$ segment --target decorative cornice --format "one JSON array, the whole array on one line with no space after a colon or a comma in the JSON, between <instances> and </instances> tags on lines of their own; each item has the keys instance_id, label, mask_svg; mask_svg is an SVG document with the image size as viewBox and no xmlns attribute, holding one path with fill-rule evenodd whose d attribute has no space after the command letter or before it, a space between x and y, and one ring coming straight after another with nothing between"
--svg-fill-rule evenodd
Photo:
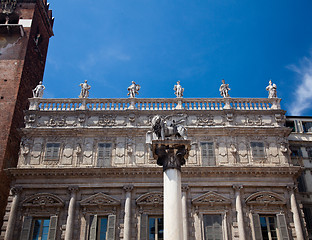
<instances>
[{"instance_id":1,"label":"decorative cornice","mask_svg":"<svg viewBox=\"0 0 312 240\"><path fill-rule=\"evenodd\" d=\"M63 178L74 177L88 178L108 176L162 176L162 167L121 167L99 168L27 168L16 168L6 169L5 172L12 178L30 178L35 177L54 178L58 176ZM197 167L182 167L182 179L185 177L195 176L199 177L236 176L245 176L260 177L275 176L273 177L282 176L297 177L302 173L302 168L297 166L285 167L249 167L235 166L231 167L227 166L201 167L195 166Z\"/></svg>"}]
</instances>

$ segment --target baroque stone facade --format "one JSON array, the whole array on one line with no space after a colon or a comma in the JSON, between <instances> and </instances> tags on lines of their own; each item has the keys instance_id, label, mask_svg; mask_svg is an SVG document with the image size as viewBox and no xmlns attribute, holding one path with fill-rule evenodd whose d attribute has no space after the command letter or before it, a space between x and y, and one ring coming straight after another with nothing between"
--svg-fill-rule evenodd
<instances>
[{"instance_id":1,"label":"baroque stone facade","mask_svg":"<svg viewBox=\"0 0 312 240\"><path fill-rule=\"evenodd\" d=\"M23 135L17 168L8 169L8 173L12 180L12 187L7 209L6 220L0 239L32 239L38 228L42 230L45 220L49 239L98 239L99 235L105 234L106 239L162 239L163 189L162 168L158 166L153 158L150 144L146 137L151 129L151 119L156 115L164 116L168 119L182 122L187 131L191 144L188 160L181 170L182 180L183 239L224 239L266 239L265 234L272 236L276 235L277 239L305 239L307 234L301 206L301 199L296 190L296 179L300 176L302 168L291 161L288 137L292 129L285 127L285 111L279 108L280 99L275 98L267 99L222 98L210 99L136 99L44 99L32 98L25 119L26 127L21 130Z\"/></svg>"}]
</instances>

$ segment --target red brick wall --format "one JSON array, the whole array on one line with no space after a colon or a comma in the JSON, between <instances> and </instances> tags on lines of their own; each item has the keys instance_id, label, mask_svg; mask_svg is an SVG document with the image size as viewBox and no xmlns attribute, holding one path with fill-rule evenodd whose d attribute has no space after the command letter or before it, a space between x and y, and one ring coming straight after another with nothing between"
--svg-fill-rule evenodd
<instances>
[{"instance_id":1,"label":"red brick wall","mask_svg":"<svg viewBox=\"0 0 312 240\"><path fill-rule=\"evenodd\" d=\"M45 64L50 35L49 28L47 21L45 11L37 1L37 4L28 4L30 3L19 4L16 10L20 17L33 20L31 28L25 28L25 36L19 39L18 36L8 33L5 37L10 37L11 42L16 38L16 43L0 56L0 113L0 203L0 227L2 224L2 220L9 188L9 182L3 170L6 168L16 167L18 156L20 140L19 128L23 127L24 122L23 117L23 113L28 107L28 98L32 97L32 90L43 78ZM39 30L41 37L40 44L37 46L34 40Z\"/></svg>"}]
</instances>

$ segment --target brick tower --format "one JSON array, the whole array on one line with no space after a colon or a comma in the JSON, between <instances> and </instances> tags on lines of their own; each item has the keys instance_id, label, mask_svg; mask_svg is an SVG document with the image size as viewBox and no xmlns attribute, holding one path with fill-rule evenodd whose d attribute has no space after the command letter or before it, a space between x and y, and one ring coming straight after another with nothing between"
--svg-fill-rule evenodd
<instances>
[{"instance_id":1,"label":"brick tower","mask_svg":"<svg viewBox=\"0 0 312 240\"><path fill-rule=\"evenodd\" d=\"M49 4L44 0L1 0L0 3L0 225L1 227L7 197L9 190L10 181L6 176L4 169L16 166L17 162L20 140L18 129L23 126L23 112L28 106L28 98L32 97L32 90L43 78L44 71L49 39L53 34L52 28L53 24L52 12L49 8Z\"/></svg>"}]
</instances>

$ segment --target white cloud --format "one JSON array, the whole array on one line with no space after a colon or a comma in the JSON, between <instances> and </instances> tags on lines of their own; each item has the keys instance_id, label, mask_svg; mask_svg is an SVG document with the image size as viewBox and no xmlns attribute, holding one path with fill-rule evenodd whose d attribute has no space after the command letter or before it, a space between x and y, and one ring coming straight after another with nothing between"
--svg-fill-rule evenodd
<instances>
[{"instance_id":1,"label":"white cloud","mask_svg":"<svg viewBox=\"0 0 312 240\"><path fill-rule=\"evenodd\" d=\"M294 98L295 98L290 106L289 110L290 114L294 116L298 116L302 115L305 110L311 108L312 106L312 50L311 53L310 57L305 57L302 59L298 65L291 65L286 68L288 68L293 71L297 73L299 77L299 82L298 84L294 84L293 86L297 86L294 90Z\"/></svg>"},{"instance_id":2,"label":"white cloud","mask_svg":"<svg viewBox=\"0 0 312 240\"><path fill-rule=\"evenodd\" d=\"M82 63L80 63L80 69L84 71L89 71L89 70L97 65L102 67L106 64L110 64L114 62L123 62L130 61L131 59L130 55L126 54L122 49L121 47L116 46L112 46L108 48L101 48L94 52L89 53Z\"/></svg>"}]
</instances>

